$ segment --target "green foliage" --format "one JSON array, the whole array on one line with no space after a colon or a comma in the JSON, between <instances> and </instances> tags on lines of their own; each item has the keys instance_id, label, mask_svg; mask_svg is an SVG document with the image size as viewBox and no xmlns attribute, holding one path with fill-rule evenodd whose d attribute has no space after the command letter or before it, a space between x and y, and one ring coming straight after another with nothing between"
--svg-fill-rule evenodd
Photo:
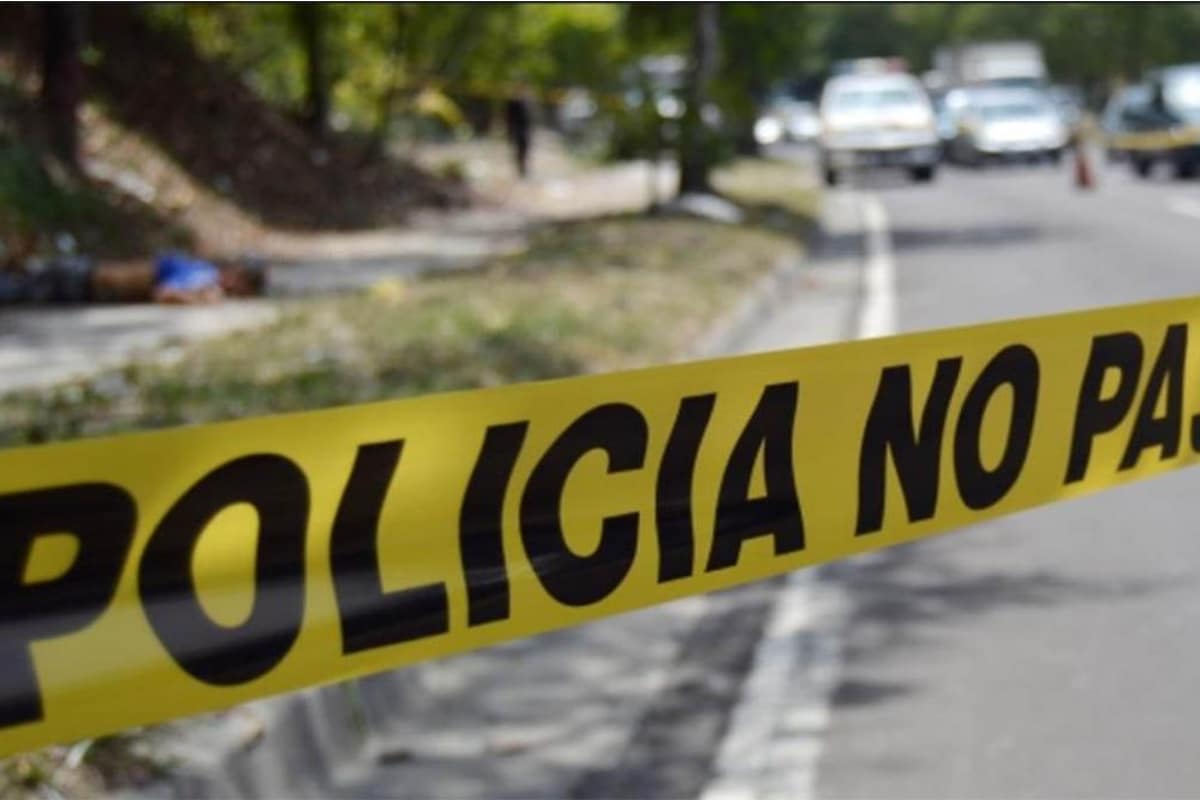
<instances>
[{"instance_id":1,"label":"green foliage","mask_svg":"<svg viewBox=\"0 0 1200 800\"><path fill-rule=\"evenodd\" d=\"M413 101L422 89L432 85L461 96L502 95L516 79L541 87L582 86L611 87L628 50L622 31L624 8L616 4L555 4L394 3L390 4L327 4L323 35L332 93L343 122L371 129L392 113L424 113ZM304 56L288 4L209 4L151 5L150 12L159 23L185 30L202 53L223 63L271 101L287 108L300 109L305 97Z\"/></svg>"},{"instance_id":2,"label":"green foliage","mask_svg":"<svg viewBox=\"0 0 1200 800\"><path fill-rule=\"evenodd\" d=\"M611 115L611 130L605 156L614 160L654 157L662 153L677 134L677 125L662 120L655 111L652 103L645 102L637 106L619 109Z\"/></svg>"},{"instance_id":3,"label":"green foliage","mask_svg":"<svg viewBox=\"0 0 1200 800\"><path fill-rule=\"evenodd\" d=\"M148 218L146 210L123 205L80 178L68 173L35 148L0 134L0 265L9 260L19 263L29 256L51 252L69 242L90 253L125 254L153 240L155 244L182 243L180 232L168 224Z\"/></svg>"},{"instance_id":4,"label":"green foliage","mask_svg":"<svg viewBox=\"0 0 1200 800\"><path fill-rule=\"evenodd\" d=\"M627 34L633 46L642 52L658 53L669 52L685 52L689 46L694 12L690 4L678 3L631 3L628 10Z\"/></svg>"},{"instance_id":5,"label":"green foliage","mask_svg":"<svg viewBox=\"0 0 1200 800\"><path fill-rule=\"evenodd\" d=\"M511 59L506 61L509 77L524 77L538 86L586 86L594 88L610 88L616 85L617 71L628 56L629 50L622 33L624 9L616 4L591 3L587 4L521 4L514 18L516 37Z\"/></svg>"},{"instance_id":6,"label":"green foliage","mask_svg":"<svg viewBox=\"0 0 1200 800\"><path fill-rule=\"evenodd\" d=\"M729 130L743 147L752 142L752 129L759 105L773 83L783 79L795 78L804 71L805 37L813 13L809 5L782 4L725 4L721 5L722 61L714 91L715 97L729 121Z\"/></svg>"},{"instance_id":7,"label":"green foliage","mask_svg":"<svg viewBox=\"0 0 1200 800\"><path fill-rule=\"evenodd\" d=\"M69 169L48 153L36 97L17 77L17 72L0 58L0 268L20 267L31 258L74 247L91 255L119 257L145 253L148 249L189 244L189 237L181 227L131 195Z\"/></svg>"},{"instance_id":8,"label":"green foliage","mask_svg":"<svg viewBox=\"0 0 1200 800\"><path fill-rule=\"evenodd\" d=\"M285 106L297 106L303 95L303 59L289 6L284 4L212 3L186 3L182 4L155 4L147 7L147 11L156 22L184 31L202 53L241 77L267 99Z\"/></svg>"},{"instance_id":9,"label":"green foliage","mask_svg":"<svg viewBox=\"0 0 1200 800\"><path fill-rule=\"evenodd\" d=\"M0 231L16 237L30 236L43 229L62 225L86 212L90 198L61 187L51 176L36 151L19 143L0 140Z\"/></svg>"}]
</instances>

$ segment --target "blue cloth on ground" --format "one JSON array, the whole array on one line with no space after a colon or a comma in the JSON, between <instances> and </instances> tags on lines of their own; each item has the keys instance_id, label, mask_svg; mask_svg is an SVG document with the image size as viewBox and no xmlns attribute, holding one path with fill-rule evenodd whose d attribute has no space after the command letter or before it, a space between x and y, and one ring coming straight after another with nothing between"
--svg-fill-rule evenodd
<instances>
[{"instance_id":1,"label":"blue cloth on ground","mask_svg":"<svg viewBox=\"0 0 1200 800\"><path fill-rule=\"evenodd\" d=\"M156 287L180 291L195 291L219 286L219 272L216 266L206 261L177 253L168 253L158 257L155 262L156 276Z\"/></svg>"}]
</instances>

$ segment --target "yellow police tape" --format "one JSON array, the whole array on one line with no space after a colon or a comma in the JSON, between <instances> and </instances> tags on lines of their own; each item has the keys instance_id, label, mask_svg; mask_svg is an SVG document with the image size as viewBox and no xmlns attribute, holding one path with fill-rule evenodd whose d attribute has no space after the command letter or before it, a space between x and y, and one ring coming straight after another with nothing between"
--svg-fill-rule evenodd
<instances>
[{"instance_id":1,"label":"yellow police tape","mask_svg":"<svg viewBox=\"0 0 1200 800\"><path fill-rule=\"evenodd\" d=\"M1191 464L1200 445L1200 350L1187 348L1191 329L1200 324L1200 297L786 351L0 452L0 751L5 753L175 717L538 633L907 541Z\"/></svg>"}]
</instances>

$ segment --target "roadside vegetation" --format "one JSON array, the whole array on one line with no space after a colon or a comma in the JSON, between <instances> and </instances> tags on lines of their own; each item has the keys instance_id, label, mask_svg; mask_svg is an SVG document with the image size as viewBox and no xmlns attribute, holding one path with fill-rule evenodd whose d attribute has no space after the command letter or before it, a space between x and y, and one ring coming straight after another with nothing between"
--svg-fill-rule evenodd
<instances>
[{"instance_id":1,"label":"roadside vegetation","mask_svg":"<svg viewBox=\"0 0 1200 800\"><path fill-rule=\"evenodd\" d=\"M479 269L406 282L386 281L361 294L313 299L291 304L277 323L253 332L172 349L171 363L143 362L47 390L21 392L0 398L0 443L10 445L322 407L438 391L479 387L659 363L686 353L752 283L788 257L797 258L817 197L801 171L747 162L720 174L723 183L746 211L745 224L724 225L677 215L624 215L547 226L534 235L525 252L494 259Z\"/></svg>"},{"instance_id":2,"label":"roadside vegetation","mask_svg":"<svg viewBox=\"0 0 1200 800\"><path fill-rule=\"evenodd\" d=\"M628 214L550 225L537 232L523 252L494 259L476 270L404 282L383 282L362 293L294 302L276 323L255 332L174 348L169 362L143 362L45 390L0 395L0 447L192 423L556 377L658 363L685 355L747 288L787 259L799 259L820 198L804 173L751 159L718 172L718 185L744 212L743 224L723 225L684 216ZM156 727L43 749L0 760L0 800L101 797L111 790L149 784L171 769L156 748Z\"/></svg>"}]
</instances>

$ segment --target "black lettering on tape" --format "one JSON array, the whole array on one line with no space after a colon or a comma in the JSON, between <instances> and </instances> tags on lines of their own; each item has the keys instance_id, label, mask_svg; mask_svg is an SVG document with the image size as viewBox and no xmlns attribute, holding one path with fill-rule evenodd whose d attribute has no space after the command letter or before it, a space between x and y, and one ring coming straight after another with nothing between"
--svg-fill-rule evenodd
<instances>
[{"instance_id":1,"label":"black lettering on tape","mask_svg":"<svg viewBox=\"0 0 1200 800\"><path fill-rule=\"evenodd\" d=\"M931 518L936 511L942 442L949 403L961 368L962 358L956 357L938 360L929 395L921 415L919 430L914 430L911 368L907 365L897 365L884 368L866 424L860 450L856 536L877 532L883 523L886 494L886 459L890 451L905 501L909 520L916 521Z\"/></svg>"},{"instance_id":2,"label":"black lettering on tape","mask_svg":"<svg viewBox=\"0 0 1200 800\"><path fill-rule=\"evenodd\" d=\"M694 528L692 498L692 486L697 455L715 404L716 394L707 394L684 398L680 403L659 470L656 489L656 522L659 550L658 582L663 583L691 576L694 569Z\"/></svg>"},{"instance_id":3,"label":"black lettering on tape","mask_svg":"<svg viewBox=\"0 0 1200 800\"><path fill-rule=\"evenodd\" d=\"M715 527L706 570L711 572L737 565L743 541L770 534L774 536L774 548L776 556L803 550L805 543L801 507L796 484L792 454L799 383L789 382L766 386L755 409L735 444L724 472L719 493ZM767 495L754 499L748 498L751 479L760 450L762 454Z\"/></svg>"},{"instance_id":4,"label":"black lettering on tape","mask_svg":"<svg viewBox=\"0 0 1200 800\"><path fill-rule=\"evenodd\" d=\"M1122 471L1136 465L1143 451L1154 446L1161 447L1160 458L1164 460L1174 457L1179 451L1182 423L1183 377L1187 346L1187 325L1173 324L1167 328L1161 349L1151 369L1130 437L1119 466ZM1164 387L1166 391L1166 407L1164 415L1160 417L1155 415Z\"/></svg>"},{"instance_id":5,"label":"black lettering on tape","mask_svg":"<svg viewBox=\"0 0 1200 800\"><path fill-rule=\"evenodd\" d=\"M41 696L30 649L32 643L81 629L94 621L111 601L132 541L136 519L136 504L127 491L113 484L86 483L0 495L0 714L0 728L43 719ZM30 584L23 579L35 541L44 534L68 533L78 542L77 554L65 573L52 579Z\"/></svg>"},{"instance_id":6,"label":"black lettering on tape","mask_svg":"<svg viewBox=\"0 0 1200 800\"><path fill-rule=\"evenodd\" d=\"M200 478L169 510L152 533L139 565L139 592L149 622L170 655L186 671L199 680L214 685L238 685L267 673L287 654L300 631L304 615L305 543L309 504L308 484L303 472L293 461L276 454L252 454L227 462ZM253 605L248 619L234 628L215 623L199 603L191 565L194 550L208 523L223 509L243 502L253 506L258 516Z\"/></svg>"},{"instance_id":7,"label":"black lettering on tape","mask_svg":"<svg viewBox=\"0 0 1200 800\"><path fill-rule=\"evenodd\" d=\"M631 512L603 518L599 545L591 555L577 555L568 548L562 526L562 495L567 478L579 459L591 450L601 450L607 454L609 475L643 467L648 439L648 428L644 416L630 404L613 403L599 406L586 412L573 422L551 445L535 467L524 490L520 506L521 535L530 563L547 592L562 604L573 606L589 605L604 599L618 587L632 566L637 546L639 513Z\"/></svg>"},{"instance_id":8,"label":"black lettering on tape","mask_svg":"<svg viewBox=\"0 0 1200 800\"><path fill-rule=\"evenodd\" d=\"M1132 405L1143 361L1143 344L1138 336L1129 331L1094 337L1089 357L1079 391L1067 468L1064 484L1082 480L1087 471L1093 439L1098 435L1112 430L1120 424ZM1118 370L1118 385L1112 397L1101 398L1105 374L1111 369Z\"/></svg>"},{"instance_id":9,"label":"black lettering on tape","mask_svg":"<svg viewBox=\"0 0 1200 800\"><path fill-rule=\"evenodd\" d=\"M347 654L448 632L448 602L444 584L436 583L387 592L383 589L378 556L379 517L403 447L402 439L361 445L340 502L331 537L330 559L341 624L343 653Z\"/></svg>"},{"instance_id":10,"label":"black lettering on tape","mask_svg":"<svg viewBox=\"0 0 1200 800\"><path fill-rule=\"evenodd\" d=\"M506 619L510 616L510 591L502 534L502 517L504 500L512 472L526 436L528 421L488 427L460 509L459 539L463 572L466 584L468 605L468 625L475 626Z\"/></svg>"},{"instance_id":11,"label":"black lettering on tape","mask_svg":"<svg viewBox=\"0 0 1200 800\"><path fill-rule=\"evenodd\" d=\"M1003 349L990 360L967 394L956 426L954 443L956 480L961 498L968 507L977 510L988 508L1005 496L1015 483L1024 465L1030 446L1037 404L1039 383L1039 365L1035 353L1025 345L1013 345ZM1001 459L994 469L988 470L981 461L980 443L983 419L988 405L998 389L1005 385L1011 386L1013 401L1006 441Z\"/></svg>"}]
</instances>

